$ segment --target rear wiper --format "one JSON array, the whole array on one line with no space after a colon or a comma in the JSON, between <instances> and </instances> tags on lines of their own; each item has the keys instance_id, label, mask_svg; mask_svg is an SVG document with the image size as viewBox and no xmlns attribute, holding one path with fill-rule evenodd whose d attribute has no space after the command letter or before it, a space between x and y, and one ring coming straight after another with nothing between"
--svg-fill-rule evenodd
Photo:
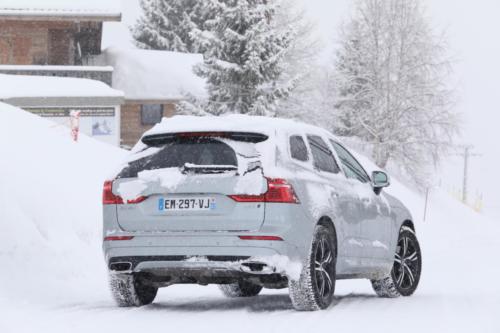
<instances>
[{"instance_id":1,"label":"rear wiper","mask_svg":"<svg viewBox=\"0 0 500 333\"><path fill-rule=\"evenodd\" d=\"M233 165L198 165L187 163L180 169L184 173L192 172L192 173L215 174L230 172L235 171L233 172L239 171L237 167Z\"/></svg>"}]
</instances>

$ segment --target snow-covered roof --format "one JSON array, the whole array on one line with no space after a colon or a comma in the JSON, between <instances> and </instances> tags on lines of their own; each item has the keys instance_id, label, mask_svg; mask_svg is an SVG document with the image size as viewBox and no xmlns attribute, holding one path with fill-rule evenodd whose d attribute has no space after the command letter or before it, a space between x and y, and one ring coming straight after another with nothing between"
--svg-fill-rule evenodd
<instances>
[{"instance_id":1,"label":"snow-covered roof","mask_svg":"<svg viewBox=\"0 0 500 333\"><path fill-rule=\"evenodd\" d=\"M43 106L54 101L67 102L72 99L77 100L87 99L87 102L100 101L108 100L108 103L115 104L121 104L123 97L123 92L111 88L103 82L88 79L59 77L11 75L0 74L0 100L17 105L21 104L14 101L28 101L37 100L43 102Z\"/></svg>"},{"instance_id":2,"label":"snow-covered roof","mask_svg":"<svg viewBox=\"0 0 500 333\"><path fill-rule=\"evenodd\" d=\"M112 72L114 67L108 66L77 66L55 65L0 65L0 71L6 71L4 72L13 71L17 72L20 71L29 71L27 72L36 71L75 71L90 72L88 71L97 72Z\"/></svg>"},{"instance_id":3,"label":"snow-covered roof","mask_svg":"<svg viewBox=\"0 0 500 333\"><path fill-rule=\"evenodd\" d=\"M126 100L145 100L168 101L176 101L184 99L187 94L199 97L206 96L205 81L193 73L193 66L204 61L202 55L163 51L128 49L112 47L105 50L107 64L114 67L113 78L113 87L124 92Z\"/></svg>"},{"instance_id":4,"label":"snow-covered roof","mask_svg":"<svg viewBox=\"0 0 500 333\"><path fill-rule=\"evenodd\" d=\"M83 18L87 20L117 21L121 21L121 8L120 3L116 0L59 0L0 0L0 18L33 19L52 19Z\"/></svg>"},{"instance_id":5,"label":"snow-covered roof","mask_svg":"<svg viewBox=\"0 0 500 333\"><path fill-rule=\"evenodd\" d=\"M202 117L194 116L184 116L180 115L169 118L163 118L162 122L158 124L150 130L145 133L144 136L159 134L170 133L199 132L239 132L260 133L272 136L279 130L299 134L303 133L312 134L325 134L328 132L321 128L289 119L231 114L223 116L206 116Z\"/></svg>"}]
</instances>

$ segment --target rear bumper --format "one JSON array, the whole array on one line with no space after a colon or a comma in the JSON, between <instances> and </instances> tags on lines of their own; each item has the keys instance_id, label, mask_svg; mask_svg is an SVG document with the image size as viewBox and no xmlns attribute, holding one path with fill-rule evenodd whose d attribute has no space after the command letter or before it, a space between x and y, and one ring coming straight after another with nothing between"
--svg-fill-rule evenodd
<instances>
[{"instance_id":1,"label":"rear bumper","mask_svg":"<svg viewBox=\"0 0 500 333\"><path fill-rule=\"evenodd\" d=\"M276 274L284 276L295 276L300 269L300 257L298 249L285 241L265 241L243 240L234 235L220 236L198 235L190 236L182 235L163 236L141 235L125 241L105 241L103 245L106 263L111 272L148 272L158 275L174 275L178 276L195 275L229 276L252 275L269 275Z\"/></svg>"},{"instance_id":2,"label":"rear bumper","mask_svg":"<svg viewBox=\"0 0 500 333\"><path fill-rule=\"evenodd\" d=\"M279 272L278 268L262 262L256 262L250 258L240 257L220 257L216 256L200 257L156 256L148 257L112 257L109 264L110 273L120 276L135 273L146 283L156 287L163 287L175 284L202 284L200 285L234 283L242 280L266 287L279 289L287 287L289 275Z\"/></svg>"},{"instance_id":3,"label":"rear bumper","mask_svg":"<svg viewBox=\"0 0 500 333\"><path fill-rule=\"evenodd\" d=\"M192 273L226 276L237 276L237 273L261 275L279 274L277 268L260 261L256 261L249 257L229 257L217 256L195 257L173 256L140 256L138 257L114 257L110 259L108 266L109 270L116 273L139 272L151 272L157 275L171 275L175 273L182 275L188 275Z\"/></svg>"}]
</instances>

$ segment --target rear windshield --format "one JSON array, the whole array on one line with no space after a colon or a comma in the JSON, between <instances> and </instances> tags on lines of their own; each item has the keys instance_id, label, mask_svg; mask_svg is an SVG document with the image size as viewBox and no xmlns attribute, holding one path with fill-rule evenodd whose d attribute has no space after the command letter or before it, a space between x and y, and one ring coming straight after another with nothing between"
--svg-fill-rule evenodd
<instances>
[{"instance_id":1,"label":"rear windshield","mask_svg":"<svg viewBox=\"0 0 500 333\"><path fill-rule=\"evenodd\" d=\"M237 167L237 159L235 151L227 144L216 139L210 138L187 138L185 139L178 139L165 145L158 152L143 158L131 162L119 173L118 178L130 178L137 177L139 172L147 170L152 170L176 167L182 168L187 164L191 164L203 166L233 166Z\"/></svg>"}]
</instances>

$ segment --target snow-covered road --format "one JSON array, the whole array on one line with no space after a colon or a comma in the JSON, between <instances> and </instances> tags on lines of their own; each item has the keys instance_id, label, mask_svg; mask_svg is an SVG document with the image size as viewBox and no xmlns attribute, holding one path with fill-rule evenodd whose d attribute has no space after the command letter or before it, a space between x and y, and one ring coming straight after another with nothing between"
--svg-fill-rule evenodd
<instances>
[{"instance_id":1,"label":"snow-covered road","mask_svg":"<svg viewBox=\"0 0 500 333\"><path fill-rule=\"evenodd\" d=\"M22 303L7 299L4 305L0 299L0 332L134 332L148 330L167 330L171 332L309 332L313 329L333 330L340 332L485 332L499 333L500 329L500 286L498 282L500 271L497 258L500 251L498 237L500 228L492 223L481 219L474 221L457 221L455 227L451 221L443 221L441 225L432 226L437 220L433 219L428 224L419 226L425 256L424 272L419 290L413 297L396 299L380 299L375 296L368 281L338 281L335 305L325 311L310 313L298 313L293 310L286 290L278 291L267 290L260 296L248 299L224 299L216 287L186 286L175 286L162 289L153 305L137 309L124 309L115 307L107 292L104 273L70 289L61 290L53 299L49 297L35 305L26 297Z\"/></svg>"},{"instance_id":2,"label":"snow-covered road","mask_svg":"<svg viewBox=\"0 0 500 333\"><path fill-rule=\"evenodd\" d=\"M154 304L142 308L126 309L115 307L108 293L106 272L100 249L100 194L102 182L111 167L123 157L123 152L84 138L76 145L69 141L67 131L33 116L0 104L0 156L0 175L0 333L37 332L142 332L155 331L178 332L310 332L314 330L345 332L500 332L500 222L493 222L473 212L442 192L432 193L428 221L422 224L422 199L396 182L389 190L404 200L414 213L424 257L423 274L420 287L412 298L380 299L375 296L368 281L338 281L335 305L325 311L310 313L298 313L293 310L286 291L266 291L258 297L247 299L224 299L215 286L174 286L161 290ZM10 139L13 133L31 133L18 136L14 145Z\"/></svg>"}]
</instances>

